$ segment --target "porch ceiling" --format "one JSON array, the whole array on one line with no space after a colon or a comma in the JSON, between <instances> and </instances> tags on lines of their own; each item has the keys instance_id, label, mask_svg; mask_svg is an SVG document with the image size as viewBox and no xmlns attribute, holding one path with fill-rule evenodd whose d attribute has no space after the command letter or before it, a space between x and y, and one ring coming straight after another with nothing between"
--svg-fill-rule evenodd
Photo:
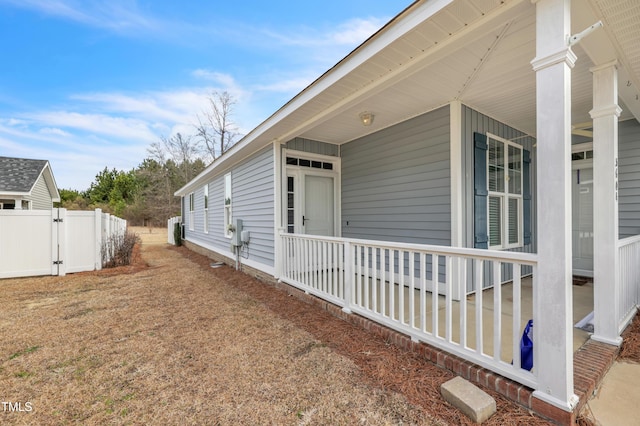
<instances>
[{"instance_id":1,"label":"porch ceiling","mask_svg":"<svg viewBox=\"0 0 640 426\"><path fill-rule=\"evenodd\" d=\"M456 0L393 42L293 113L288 119L306 119L305 125L298 127L298 132L285 135L341 144L457 100L531 135L536 134L535 95L535 75L530 62L535 58L535 6L528 0L513 0L502 3L498 0ZM579 58L572 73L572 119L574 124L592 121L589 114L592 107L592 82L591 67L616 59L620 62L620 102L623 112L621 119L640 118L640 102L635 99L640 82L640 2L628 0L573 0L573 32L577 33L599 20L604 21L606 30L594 33L572 48ZM359 113L369 111L375 114L374 124L366 128L359 123ZM627 106L635 102L635 109Z\"/></svg>"}]
</instances>

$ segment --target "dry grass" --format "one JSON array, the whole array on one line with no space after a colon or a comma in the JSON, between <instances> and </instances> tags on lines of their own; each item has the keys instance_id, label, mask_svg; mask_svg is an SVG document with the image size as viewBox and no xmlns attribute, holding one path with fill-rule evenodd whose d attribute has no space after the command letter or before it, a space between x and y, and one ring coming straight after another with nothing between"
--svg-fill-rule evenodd
<instances>
[{"instance_id":1,"label":"dry grass","mask_svg":"<svg viewBox=\"0 0 640 426\"><path fill-rule=\"evenodd\" d=\"M280 317L264 305L162 244L153 244L154 235L142 230L144 265L67 276L1 280L0 290L3 306L0 316L0 388L2 401L30 403L32 412L0 412L0 423L5 424L353 424L431 424L430 417L399 394L379 389L365 383L355 364L306 332ZM156 241L165 243L166 233Z\"/></svg>"},{"instance_id":2,"label":"dry grass","mask_svg":"<svg viewBox=\"0 0 640 426\"><path fill-rule=\"evenodd\" d=\"M1 424L301 424L468 424L472 423L440 398L438 385L454 376L370 334L230 268L211 269L207 259L185 249L165 246L166 232L136 229L143 242L142 256L131 266L69 276L0 280L0 296L3 302L0 326L0 400L32 404L32 413L0 412ZM494 393L500 411L485 424L547 424Z\"/></svg>"}]
</instances>

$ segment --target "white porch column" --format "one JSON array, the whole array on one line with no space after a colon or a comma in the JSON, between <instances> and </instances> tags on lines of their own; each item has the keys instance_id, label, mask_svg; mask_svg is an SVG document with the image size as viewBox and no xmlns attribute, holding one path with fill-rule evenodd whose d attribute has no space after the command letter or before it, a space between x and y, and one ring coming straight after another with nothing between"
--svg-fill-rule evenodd
<instances>
[{"instance_id":1,"label":"white porch column","mask_svg":"<svg viewBox=\"0 0 640 426\"><path fill-rule=\"evenodd\" d=\"M458 100L453 100L450 105L450 165L451 187L451 247L463 247L463 234L464 230L463 209L463 202L462 198L463 190L462 143L462 103ZM453 271L452 280L452 299L459 301L463 294L460 290L460 280L464 279L461 272L461 263L457 257L454 257L452 267Z\"/></svg>"},{"instance_id":2,"label":"white porch column","mask_svg":"<svg viewBox=\"0 0 640 426\"><path fill-rule=\"evenodd\" d=\"M533 396L566 411L571 411L579 400L573 391L572 287L571 188L571 71L576 59L567 42L570 32L570 0L534 0L536 7L536 57L532 62L536 77L537 121L537 191L538 273L534 280L534 367L539 383Z\"/></svg>"},{"instance_id":3,"label":"white porch column","mask_svg":"<svg viewBox=\"0 0 640 426\"><path fill-rule=\"evenodd\" d=\"M591 339L618 346L623 342L618 330L619 310L617 301L620 280L619 267L619 254L617 245L619 233L618 218L618 120L621 110L618 104L618 91L616 63L612 62L591 69L593 76L593 109L590 113L593 120L593 139L594 207L594 333Z\"/></svg>"}]
</instances>

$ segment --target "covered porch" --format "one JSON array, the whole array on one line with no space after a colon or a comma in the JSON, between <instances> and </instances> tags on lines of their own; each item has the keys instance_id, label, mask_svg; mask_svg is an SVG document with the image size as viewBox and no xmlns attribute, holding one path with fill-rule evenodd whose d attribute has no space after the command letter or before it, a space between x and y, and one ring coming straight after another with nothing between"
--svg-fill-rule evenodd
<instances>
[{"instance_id":1,"label":"covered porch","mask_svg":"<svg viewBox=\"0 0 640 426\"><path fill-rule=\"evenodd\" d=\"M640 106L635 100L640 82L640 54L628 44L638 40L638 30L624 18L630 14L640 18L639 8L621 11L601 0L443 1L418 1L288 104L296 113L281 118L282 133L266 131L274 140L276 210L275 275L280 280L359 315L472 362L533 389L535 397L569 413L577 406L573 380L573 353L588 337L615 346L638 304L640 240L632 236L620 241L618 227L618 120L639 120ZM430 158L441 158L447 169L430 169L425 172L442 186L428 189L429 203L421 213L448 225L430 231L441 241L421 245L412 234L412 222L395 211L415 213L407 200L399 211L379 197L362 209L377 210L379 216L354 239L353 225L346 220L345 207L374 199L362 196L364 190L375 191L376 185L421 186L425 180L407 182L388 172L409 166L388 160L358 166L368 173L347 182L349 148L365 138L377 139L370 150L392 150L398 136L387 129L434 111L446 111L446 115L429 137L446 139L447 152L429 151ZM509 195L503 201L505 216L513 211L514 239L498 244L488 235L480 239L477 216L491 206L479 204L473 175L476 161L467 129L480 130L508 146L528 143L534 175L531 198L521 193L513 197L514 210L508 210ZM572 287L571 143L587 141L593 145L593 205L593 287ZM325 145L304 162L320 170L306 185L290 167L300 167L301 158L286 154L309 141ZM534 320L534 369L521 369L519 343L527 320ZM293 183L302 185L312 201L314 188L333 203L294 201ZM315 225L306 211L324 209L332 216L325 227L306 228ZM595 309L593 336L574 328L575 323ZM533 212L530 241L522 228L529 206ZM476 123L463 112L466 105L489 119ZM380 239L378 229L392 229L400 237ZM515 132L502 135L494 122L503 123ZM491 222L485 218L485 233L491 234Z\"/></svg>"}]
</instances>

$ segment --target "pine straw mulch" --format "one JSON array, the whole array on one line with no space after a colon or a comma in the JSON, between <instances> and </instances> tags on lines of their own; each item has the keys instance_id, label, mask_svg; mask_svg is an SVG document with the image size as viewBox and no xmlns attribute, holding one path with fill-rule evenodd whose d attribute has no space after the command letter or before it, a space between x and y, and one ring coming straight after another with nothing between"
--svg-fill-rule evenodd
<instances>
[{"instance_id":1,"label":"pine straw mulch","mask_svg":"<svg viewBox=\"0 0 640 426\"><path fill-rule=\"evenodd\" d=\"M622 334L623 340L618 357L618 360L622 361L640 363L640 316L636 313L635 317L631 323Z\"/></svg>"},{"instance_id":2,"label":"pine straw mulch","mask_svg":"<svg viewBox=\"0 0 640 426\"><path fill-rule=\"evenodd\" d=\"M267 284L227 266L214 269L210 268L211 260L206 257L182 247L174 249L218 278L248 294L284 319L307 331L335 352L352 360L362 373L369 385L402 394L413 404L423 408L431 415L451 425L470 425L475 424L460 412L445 401L440 394L440 385L453 378L454 374L438 367L415 354L400 348L365 330L337 318L322 309L299 300ZM546 425L551 424L494 391L483 389L496 400L497 412L482 425Z\"/></svg>"}]
</instances>

